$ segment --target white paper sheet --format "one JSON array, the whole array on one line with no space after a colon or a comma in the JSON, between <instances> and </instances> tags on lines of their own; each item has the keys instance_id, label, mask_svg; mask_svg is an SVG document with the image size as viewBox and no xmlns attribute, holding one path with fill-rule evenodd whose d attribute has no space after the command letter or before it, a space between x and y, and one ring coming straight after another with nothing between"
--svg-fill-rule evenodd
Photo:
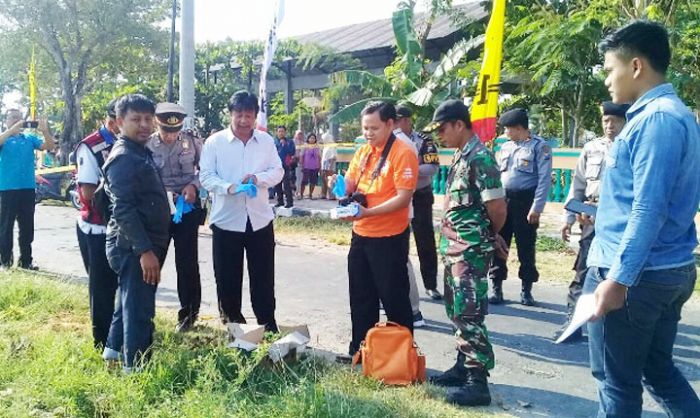
<instances>
[{"instance_id":1,"label":"white paper sheet","mask_svg":"<svg viewBox=\"0 0 700 418\"><path fill-rule=\"evenodd\" d=\"M595 310L595 299L593 294L585 294L580 297L576 305L573 316L567 328L561 336L557 339L556 343L558 344L564 341L578 329L586 323L593 317Z\"/></svg>"}]
</instances>

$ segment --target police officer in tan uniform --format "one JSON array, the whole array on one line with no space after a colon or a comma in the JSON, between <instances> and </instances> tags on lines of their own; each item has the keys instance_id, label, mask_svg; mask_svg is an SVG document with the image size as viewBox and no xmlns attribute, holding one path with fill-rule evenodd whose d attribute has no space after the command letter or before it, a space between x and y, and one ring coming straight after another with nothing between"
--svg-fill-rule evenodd
<instances>
[{"instance_id":1,"label":"police officer in tan uniform","mask_svg":"<svg viewBox=\"0 0 700 418\"><path fill-rule=\"evenodd\" d=\"M605 166L605 158L615 139L625 125L626 119L626 113L630 106L626 104L618 104L608 101L602 104L602 122L604 135L588 142L583 147L573 177L572 184L566 201L574 199L591 204L597 204L600 191L600 185ZM589 249L595 235L593 222L582 222L579 243L579 251L574 266L576 273L574 278L570 284L567 299L567 320L560 330L555 333L554 337L555 341L568 326L578 299L581 295L587 270L587 265L586 261ZM568 241L571 233L571 229L576 220L576 214L566 211L564 223L561 230L563 240ZM580 328L564 341L566 342L574 342L582 339L582 329Z\"/></svg>"},{"instance_id":2,"label":"police officer in tan uniform","mask_svg":"<svg viewBox=\"0 0 700 418\"><path fill-rule=\"evenodd\" d=\"M201 284L198 263L198 230L204 219L205 215L198 198L198 192L201 186L199 180L199 163L202 147L202 143L192 130L182 130L186 112L182 106L171 103L158 103L155 111L157 131L152 135L147 145L153 154L153 157L167 191L175 203L179 196L183 196L185 201L195 206L192 211L183 215L179 224L171 220L170 229L170 237L174 242L178 292L181 308L178 313L177 332L184 332L191 328L198 316L201 300Z\"/></svg>"}]
</instances>

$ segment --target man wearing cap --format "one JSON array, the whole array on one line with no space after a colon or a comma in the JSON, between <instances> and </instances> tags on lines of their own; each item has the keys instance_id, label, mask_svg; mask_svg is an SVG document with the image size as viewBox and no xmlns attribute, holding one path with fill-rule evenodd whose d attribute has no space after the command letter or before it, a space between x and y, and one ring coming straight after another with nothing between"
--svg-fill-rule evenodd
<instances>
[{"instance_id":1,"label":"man wearing cap","mask_svg":"<svg viewBox=\"0 0 700 418\"><path fill-rule=\"evenodd\" d=\"M198 316L201 299L201 286L198 262L198 230L203 221L204 213L198 198L198 191L200 187L198 172L202 145L201 140L188 130L181 130L187 113L182 106L172 103L160 103L156 106L155 115L157 130L150 138L147 145L153 154L153 158L169 195L172 195L173 205L180 197L193 206L192 211L183 214L180 222L170 221L170 239L174 241L178 296L181 307L178 313L177 332L184 332L191 328Z\"/></svg>"},{"instance_id":2,"label":"man wearing cap","mask_svg":"<svg viewBox=\"0 0 700 418\"><path fill-rule=\"evenodd\" d=\"M604 135L585 144L581 153L574 173L572 185L567 198L567 202L574 199L591 204L598 204L600 183L604 167L605 158L615 139L625 124L625 114L630 106L607 101L602 104L603 115L602 120ZM582 290L587 270L586 260L591 243L595 235L594 226L592 222L586 219L580 219L581 236L579 240L579 251L573 269L576 273L574 279L570 284L567 300L567 320L560 330L555 333L554 340L558 338L568 326L573 314L574 309ZM565 215L565 222L561 230L562 239L568 242L571 234L571 229L576 219L576 214L567 211ZM582 338L582 331L580 327L575 333L568 337L566 341L573 342Z\"/></svg>"},{"instance_id":3,"label":"man wearing cap","mask_svg":"<svg viewBox=\"0 0 700 418\"><path fill-rule=\"evenodd\" d=\"M439 106L434 115L433 122L425 129L436 132L446 146L457 148L448 174L441 227L440 250L444 265L444 295L446 312L456 329L457 345L457 362L453 367L431 381L438 386L459 386L459 390L450 394L447 399L462 406L489 405L491 400L487 382L488 371L494 367L494 355L484 320L488 310L488 271L496 251L504 257L505 243L496 235L506 220L505 192L502 187L498 166L493 155L474 134L467 107L460 100L448 100Z\"/></svg>"},{"instance_id":4,"label":"man wearing cap","mask_svg":"<svg viewBox=\"0 0 700 418\"><path fill-rule=\"evenodd\" d=\"M419 168L417 187L412 199L414 214L411 224L419 258L421 274L426 292L433 300L440 300L441 296L437 289L437 255L433 223L433 208L434 198L432 188L432 178L439 168L439 160L437 148L432 140L426 136L413 130L412 111L409 107L400 104L397 108L396 135L404 134L412 141L418 152Z\"/></svg>"},{"instance_id":5,"label":"man wearing cap","mask_svg":"<svg viewBox=\"0 0 700 418\"><path fill-rule=\"evenodd\" d=\"M505 128L505 134L510 140L503 144L497 158L508 205L508 216L500 234L509 248L514 235L516 241L518 257L520 263L519 276L522 282L521 305L532 306L536 303L531 293L533 284L538 281L539 275L535 263L535 246L540 216L544 208L552 181L551 177L552 165L551 148L544 139L530 133L528 115L524 109L516 108L502 114L498 123ZM494 261L491 277L493 281L493 295L488 301L496 305L504 302L502 284L507 278L507 259L497 257Z\"/></svg>"},{"instance_id":6,"label":"man wearing cap","mask_svg":"<svg viewBox=\"0 0 700 418\"><path fill-rule=\"evenodd\" d=\"M78 185L78 194L81 206L76 228L79 246L84 265L88 276L90 309L92 326L93 342L95 347L105 347L114 310L116 291L118 287L118 276L109 266L105 250L107 218L97 203L100 199L107 199L103 189L97 190L104 177L102 167L108 156L119 132L116 120L116 98L108 104L107 115L101 127L80 142L75 150L77 170L76 178Z\"/></svg>"}]
</instances>

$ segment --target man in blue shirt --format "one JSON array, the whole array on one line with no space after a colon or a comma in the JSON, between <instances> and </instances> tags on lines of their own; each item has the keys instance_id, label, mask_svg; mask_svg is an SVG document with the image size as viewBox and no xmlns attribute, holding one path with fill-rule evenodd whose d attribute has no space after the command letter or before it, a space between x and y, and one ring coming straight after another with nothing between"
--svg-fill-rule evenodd
<instances>
[{"instance_id":1,"label":"man in blue shirt","mask_svg":"<svg viewBox=\"0 0 700 418\"><path fill-rule=\"evenodd\" d=\"M600 403L598 417L640 417L642 409L642 382L671 417L700 417L700 400L681 373L673 364L672 353L682 306L692 294L696 276L693 251L697 244L694 220L700 200L700 177L697 172L700 161L700 129L693 115L677 96L672 86L664 80L671 56L667 32L661 25L638 20L618 30L603 41L599 47L605 58L606 84L615 103L633 103L627 113L627 122L606 157L606 172L603 180L595 227L595 236L588 258L589 269L583 291L595 296L595 322L589 323L590 358L592 373L597 380Z\"/></svg>"},{"instance_id":2,"label":"man in blue shirt","mask_svg":"<svg viewBox=\"0 0 700 418\"><path fill-rule=\"evenodd\" d=\"M280 159L285 173L283 179L274 189L278 202L276 206L281 207L289 208L293 207L293 196L294 176L296 147L293 141L286 138L286 127L281 125L277 127L277 137L275 142Z\"/></svg>"},{"instance_id":3,"label":"man in blue shirt","mask_svg":"<svg viewBox=\"0 0 700 418\"><path fill-rule=\"evenodd\" d=\"M54 140L49 131L46 120L40 120L38 129L43 133L44 142L33 134L23 132L24 122L20 111L16 109L11 109L6 112L6 124L7 130L0 134L0 268L10 268L13 264L13 233L15 220L18 224L20 253L19 264L20 268L36 270L36 266L32 262L32 251L31 246L34 236L35 174L35 150L53 150L55 146Z\"/></svg>"}]
</instances>

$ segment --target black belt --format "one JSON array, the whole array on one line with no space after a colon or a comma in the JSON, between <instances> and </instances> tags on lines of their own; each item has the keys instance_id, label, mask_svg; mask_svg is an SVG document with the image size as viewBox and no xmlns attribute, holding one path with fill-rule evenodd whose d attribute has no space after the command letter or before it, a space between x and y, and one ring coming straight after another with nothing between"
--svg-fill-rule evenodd
<instances>
[{"instance_id":1,"label":"black belt","mask_svg":"<svg viewBox=\"0 0 700 418\"><path fill-rule=\"evenodd\" d=\"M530 199L534 198L535 193L537 189L528 189L520 190L510 189L506 189L506 197L512 199Z\"/></svg>"}]
</instances>

